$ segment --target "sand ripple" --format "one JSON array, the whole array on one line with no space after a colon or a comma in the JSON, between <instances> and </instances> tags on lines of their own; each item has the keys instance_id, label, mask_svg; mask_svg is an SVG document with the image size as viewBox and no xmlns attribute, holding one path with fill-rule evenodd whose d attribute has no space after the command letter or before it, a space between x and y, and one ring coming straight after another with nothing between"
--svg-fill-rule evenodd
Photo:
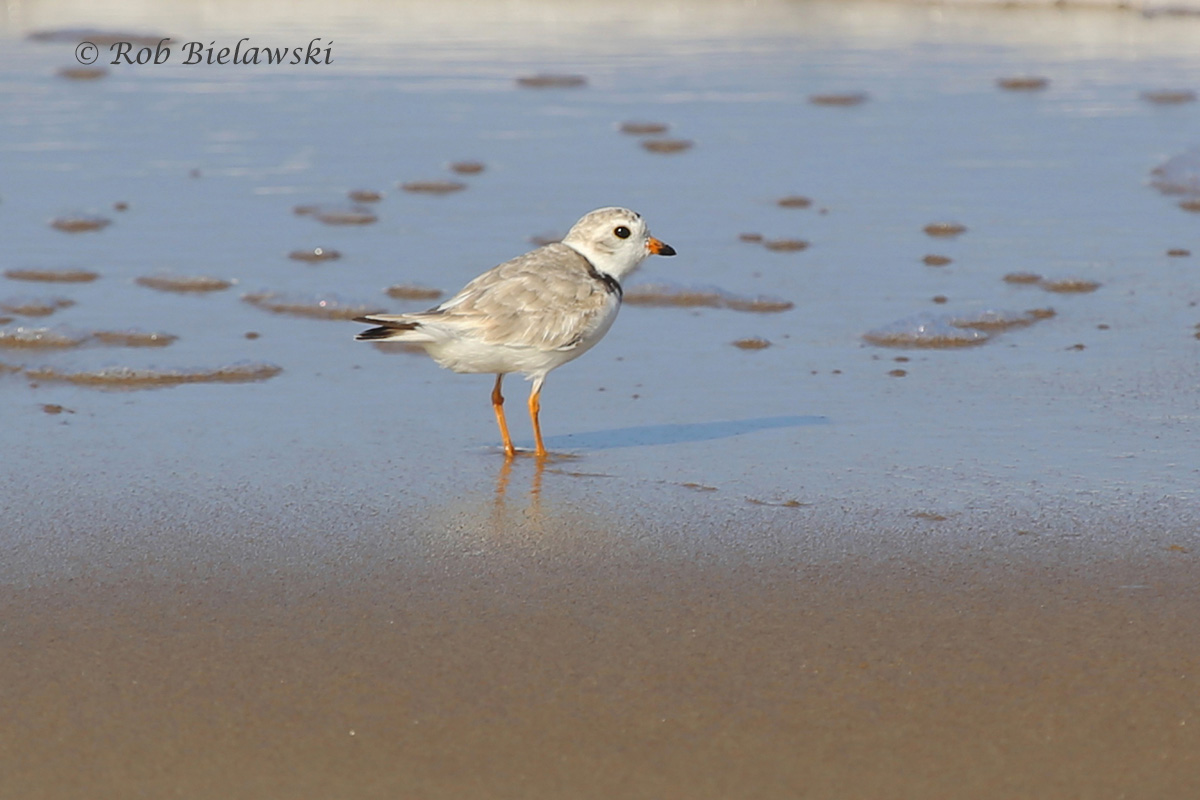
<instances>
[{"instance_id":1,"label":"sand ripple","mask_svg":"<svg viewBox=\"0 0 1200 800\"><path fill-rule=\"evenodd\" d=\"M726 308L734 310L759 313L771 313L789 310L795 306L791 301L765 296L751 297L739 296L718 288L708 287L684 287L667 284L643 284L627 289L624 295L624 302L634 305L664 307L669 306Z\"/></svg>"},{"instance_id":2,"label":"sand ripple","mask_svg":"<svg viewBox=\"0 0 1200 800\"><path fill-rule=\"evenodd\" d=\"M398 184L406 192L443 195L460 191L467 188L467 184L458 181L444 180L421 180Z\"/></svg>"},{"instance_id":3,"label":"sand ripple","mask_svg":"<svg viewBox=\"0 0 1200 800\"><path fill-rule=\"evenodd\" d=\"M81 215L81 216L60 217L52 220L50 224L52 228L64 232L71 233L99 231L111 224L111 220L98 216Z\"/></svg>"},{"instance_id":4,"label":"sand ripple","mask_svg":"<svg viewBox=\"0 0 1200 800\"><path fill-rule=\"evenodd\" d=\"M302 295L268 291L244 294L243 300L259 308L276 313L326 319L351 319L361 316L384 311L379 305L347 301L334 295Z\"/></svg>"},{"instance_id":5,"label":"sand ripple","mask_svg":"<svg viewBox=\"0 0 1200 800\"><path fill-rule=\"evenodd\" d=\"M623 133L639 136L650 135L658 135L665 134L669 129L669 125L664 123L636 121L628 121L623 123L619 126L619 130Z\"/></svg>"},{"instance_id":6,"label":"sand ripple","mask_svg":"<svg viewBox=\"0 0 1200 800\"><path fill-rule=\"evenodd\" d=\"M415 285L402 284L399 284L388 287L385 292L388 296L396 299L413 300L431 300L439 298L443 295L443 291L438 289Z\"/></svg>"},{"instance_id":7,"label":"sand ripple","mask_svg":"<svg viewBox=\"0 0 1200 800\"><path fill-rule=\"evenodd\" d=\"M289 259L313 263L341 259L341 254L338 250L316 247L310 250L297 250L291 251L288 255Z\"/></svg>"},{"instance_id":8,"label":"sand ripple","mask_svg":"<svg viewBox=\"0 0 1200 800\"><path fill-rule=\"evenodd\" d=\"M815 94L808 98L810 103L820 106L848 107L860 105L868 100L869 96L864 92L851 92L847 93Z\"/></svg>"},{"instance_id":9,"label":"sand ripple","mask_svg":"<svg viewBox=\"0 0 1200 800\"><path fill-rule=\"evenodd\" d=\"M242 363L213 368L160 370L123 367L110 367L87 371L69 372L50 367L29 368L23 372L31 379L45 381L59 381L89 386L120 388L145 388L203 382L240 383L266 380L280 373L283 368L269 363Z\"/></svg>"},{"instance_id":10,"label":"sand ripple","mask_svg":"<svg viewBox=\"0 0 1200 800\"><path fill-rule=\"evenodd\" d=\"M651 153L668 154L680 153L692 148L694 144L691 140L681 139L672 139L663 138L659 139L643 139L641 143L642 147Z\"/></svg>"},{"instance_id":11,"label":"sand ripple","mask_svg":"<svg viewBox=\"0 0 1200 800\"><path fill-rule=\"evenodd\" d=\"M532 75L517 77L517 85L526 88L579 88L587 85L587 80L585 76L574 74L562 74L541 73Z\"/></svg>"},{"instance_id":12,"label":"sand ripple","mask_svg":"<svg viewBox=\"0 0 1200 800\"><path fill-rule=\"evenodd\" d=\"M73 300L63 297L42 297L38 298L26 297L0 299L0 310L12 314L27 316L47 316L60 309L69 307L75 304Z\"/></svg>"},{"instance_id":13,"label":"sand ripple","mask_svg":"<svg viewBox=\"0 0 1200 800\"><path fill-rule=\"evenodd\" d=\"M139 285L162 291L186 293L191 292L207 292L228 289L233 285L234 281L206 276L181 276L166 274L138 277L135 282Z\"/></svg>"},{"instance_id":14,"label":"sand ripple","mask_svg":"<svg viewBox=\"0 0 1200 800\"><path fill-rule=\"evenodd\" d=\"M102 30L90 28L56 28L31 31L27 36L30 41L49 43L67 43L74 44L84 41L88 41L105 48L119 42L125 42L145 46L154 46L166 36L156 33L140 33L116 30Z\"/></svg>"},{"instance_id":15,"label":"sand ripple","mask_svg":"<svg viewBox=\"0 0 1200 800\"><path fill-rule=\"evenodd\" d=\"M1044 77L1034 76L1015 76L997 79L997 85L1002 89L1010 91L1037 91L1045 89L1049 86L1050 81Z\"/></svg>"},{"instance_id":16,"label":"sand ripple","mask_svg":"<svg viewBox=\"0 0 1200 800\"><path fill-rule=\"evenodd\" d=\"M27 269L8 269L3 274L8 278L16 280L43 282L76 283L91 282L98 278L99 274L88 270L78 269L48 269L31 268Z\"/></svg>"},{"instance_id":17,"label":"sand ripple","mask_svg":"<svg viewBox=\"0 0 1200 800\"><path fill-rule=\"evenodd\" d=\"M127 347L165 347L178 340L178 336L172 334L160 332L148 332L135 329L100 331L93 332L92 337L103 344Z\"/></svg>"}]
</instances>

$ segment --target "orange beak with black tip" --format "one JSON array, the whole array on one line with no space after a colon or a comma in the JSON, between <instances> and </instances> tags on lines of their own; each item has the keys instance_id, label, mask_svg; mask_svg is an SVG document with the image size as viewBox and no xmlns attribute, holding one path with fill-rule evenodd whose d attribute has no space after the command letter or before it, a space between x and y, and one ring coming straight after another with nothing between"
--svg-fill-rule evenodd
<instances>
[{"instance_id":1,"label":"orange beak with black tip","mask_svg":"<svg viewBox=\"0 0 1200 800\"><path fill-rule=\"evenodd\" d=\"M671 256L677 255L675 249L669 245L655 238L649 237L647 244L647 248L649 252L656 255Z\"/></svg>"}]
</instances>

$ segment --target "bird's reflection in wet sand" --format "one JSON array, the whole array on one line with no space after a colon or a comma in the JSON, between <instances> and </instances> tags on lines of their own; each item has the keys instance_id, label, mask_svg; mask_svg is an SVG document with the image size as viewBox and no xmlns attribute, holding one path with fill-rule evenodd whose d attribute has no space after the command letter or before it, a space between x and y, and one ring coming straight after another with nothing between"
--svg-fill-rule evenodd
<instances>
[{"instance_id":1,"label":"bird's reflection in wet sand","mask_svg":"<svg viewBox=\"0 0 1200 800\"><path fill-rule=\"evenodd\" d=\"M495 495L495 506L498 513L506 510L508 491L515 463L519 460L523 462L528 461L533 461L533 472L530 483L528 515L535 521L540 518L542 511L541 505L543 478L547 463L556 459L554 455L529 459L509 456L505 457L497 475L497 479Z\"/></svg>"},{"instance_id":2,"label":"bird's reflection in wet sand","mask_svg":"<svg viewBox=\"0 0 1200 800\"><path fill-rule=\"evenodd\" d=\"M595 496L580 480L613 476L575 471L571 465L579 462L582 457L572 454L553 453L538 459L519 450L517 457L499 459L485 467L495 469L495 483L489 496L462 497L445 509L448 515L446 524L437 523L439 548L448 546L449 541L458 540L466 551L488 553L492 567L512 559L522 560L536 553L537 558L553 557L587 561L612 544L615 525L608 517L611 508L597 507L586 499Z\"/></svg>"},{"instance_id":3,"label":"bird's reflection in wet sand","mask_svg":"<svg viewBox=\"0 0 1200 800\"><path fill-rule=\"evenodd\" d=\"M516 456L506 456L498 470L494 500L494 509L498 519L509 510L507 506L509 487L511 483L515 465L532 462L532 473L529 486L529 504L524 513L530 522L541 522L543 518L543 482L548 465L564 464L576 461L581 457L568 453L549 453L544 456L535 456L525 451L518 451ZM552 465L549 471L564 474Z\"/></svg>"}]
</instances>

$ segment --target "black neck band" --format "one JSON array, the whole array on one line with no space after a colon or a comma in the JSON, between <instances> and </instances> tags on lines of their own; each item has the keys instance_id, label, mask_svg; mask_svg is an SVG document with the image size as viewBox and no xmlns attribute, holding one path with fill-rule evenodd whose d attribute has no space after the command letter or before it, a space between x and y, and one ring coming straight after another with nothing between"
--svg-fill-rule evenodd
<instances>
[{"instance_id":1,"label":"black neck band","mask_svg":"<svg viewBox=\"0 0 1200 800\"><path fill-rule=\"evenodd\" d=\"M604 284L606 290L610 293L615 293L619 299L623 299L623 290L617 279L611 275L600 271L595 266L587 257L581 255L584 259L587 266L588 273L590 277Z\"/></svg>"}]
</instances>

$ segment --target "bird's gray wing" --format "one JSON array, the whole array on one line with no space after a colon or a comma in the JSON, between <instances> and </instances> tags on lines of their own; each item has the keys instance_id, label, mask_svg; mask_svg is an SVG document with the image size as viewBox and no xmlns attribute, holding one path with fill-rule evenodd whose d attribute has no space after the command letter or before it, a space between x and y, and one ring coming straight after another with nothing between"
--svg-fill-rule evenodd
<instances>
[{"instance_id":1,"label":"bird's gray wing","mask_svg":"<svg viewBox=\"0 0 1200 800\"><path fill-rule=\"evenodd\" d=\"M573 348L602 322L611 306L619 301L612 288L597 276L585 258L568 246L556 243L542 247L500 265L474 279L457 294L436 308L421 315L440 324L470 327L475 337L486 343L551 350Z\"/></svg>"}]
</instances>

